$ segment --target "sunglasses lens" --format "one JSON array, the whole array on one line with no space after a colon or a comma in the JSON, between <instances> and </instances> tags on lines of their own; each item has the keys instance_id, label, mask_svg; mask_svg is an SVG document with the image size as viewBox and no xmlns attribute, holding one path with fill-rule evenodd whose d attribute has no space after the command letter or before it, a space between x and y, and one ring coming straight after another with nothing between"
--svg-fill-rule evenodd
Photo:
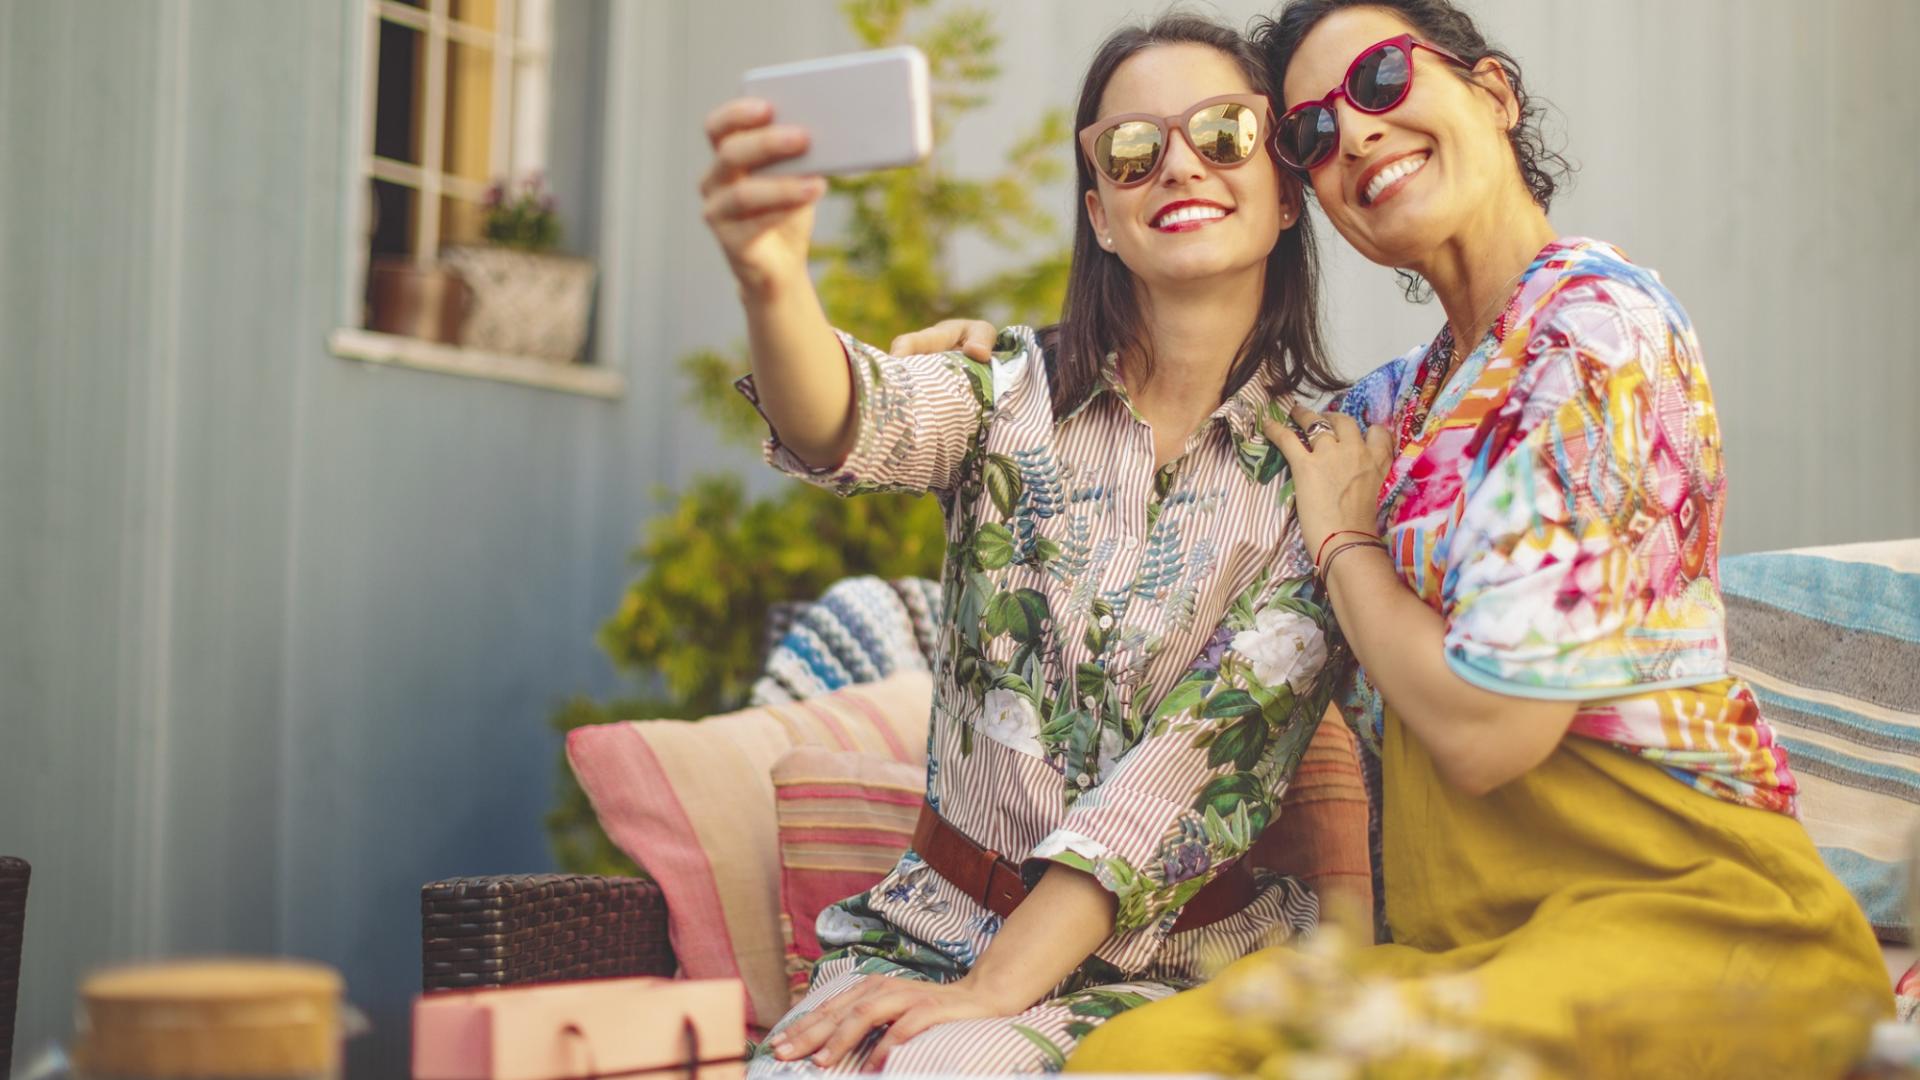
<instances>
[{"instance_id":1,"label":"sunglasses lens","mask_svg":"<svg viewBox=\"0 0 1920 1080\"><path fill-rule=\"evenodd\" d=\"M1149 176L1157 163L1163 147L1160 130L1153 124L1140 121L1128 121L1114 126L1101 134L1095 142L1094 158L1101 172L1116 185L1135 183Z\"/></svg>"},{"instance_id":2,"label":"sunglasses lens","mask_svg":"<svg viewBox=\"0 0 1920 1080\"><path fill-rule=\"evenodd\" d=\"M1411 77L1410 59L1406 51L1395 45L1383 45L1366 54L1354 67L1345 92L1358 108L1373 112L1383 111L1397 105L1407 92Z\"/></svg>"},{"instance_id":3,"label":"sunglasses lens","mask_svg":"<svg viewBox=\"0 0 1920 1080\"><path fill-rule=\"evenodd\" d=\"M1323 161L1333 150L1336 139L1335 114L1322 106L1312 106L1289 114L1281 123L1279 138L1281 155L1287 163L1299 168L1311 168Z\"/></svg>"},{"instance_id":4,"label":"sunglasses lens","mask_svg":"<svg viewBox=\"0 0 1920 1080\"><path fill-rule=\"evenodd\" d=\"M1195 114L1189 122L1188 129L1192 144L1198 153L1213 163L1221 165L1235 165L1246 162L1260 142L1260 118L1255 109L1239 103L1227 102L1210 106Z\"/></svg>"}]
</instances>

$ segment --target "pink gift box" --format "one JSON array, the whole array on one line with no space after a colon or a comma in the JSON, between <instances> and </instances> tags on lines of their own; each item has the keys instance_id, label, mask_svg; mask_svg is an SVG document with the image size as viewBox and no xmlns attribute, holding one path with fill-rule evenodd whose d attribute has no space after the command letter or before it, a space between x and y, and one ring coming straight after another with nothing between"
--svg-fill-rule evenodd
<instances>
[{"instance_id":1,"label":"pink gift box","mask_svg":"<svg viewBox=\"0 0 1920 1080\"><path fill-rule=\"evenodd\" d=\"M430 993L417 998L413 1009L413 1080L573 1080L633 1076L694 1076L702 1080L736 1080L744 1075L745 1011L743 986L736 980L677 980L658 978L621 978Z\"/></svg>"}]
</instances>

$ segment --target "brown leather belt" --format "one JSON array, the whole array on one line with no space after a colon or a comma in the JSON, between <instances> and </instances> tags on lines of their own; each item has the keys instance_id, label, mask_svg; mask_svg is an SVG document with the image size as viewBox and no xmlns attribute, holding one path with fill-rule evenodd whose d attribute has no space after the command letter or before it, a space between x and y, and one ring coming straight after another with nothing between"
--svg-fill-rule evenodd
<instances>
[{"instance_id":1,"label":"brown leather belt","mask_svg":"<svg viewBox=\"0 0 1920 1080\"><path fill-rule=\"evenodd\" d=\"M912 849L942 877L1002 918L1009 916L1028 894L1018 864L997 853L978 845L923 803L913 838ZM1183 906L1172 928L1176 933L1213 924L1243 910L1257 897L1258 889L1251 869L1242 858L1220 873Z\"/></svg>"}]
</instances>

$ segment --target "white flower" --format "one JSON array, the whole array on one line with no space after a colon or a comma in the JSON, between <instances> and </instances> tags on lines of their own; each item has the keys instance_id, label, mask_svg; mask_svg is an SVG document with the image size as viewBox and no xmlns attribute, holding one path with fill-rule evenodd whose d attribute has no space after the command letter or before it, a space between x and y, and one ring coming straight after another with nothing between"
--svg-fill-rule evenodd
<instances>
[{"instance_id":1,"label":"white flower","mask_svg":"<svg viewBox=\"0 0 1920 1080\"><path fill-rule=\"evenodd\" d=\"M1031 853L1031 858L1046 859L1070 851L1091 862L1097 862L1108 854L1108 848L1098 841L1067 830L1056 830L1041 840Z\"/></svg>"},{"instance_id":2,"label":"white flower","mask_svg":"<svg viewBox=\"0 0 1920 1080\"><path fill-rule=\"evenodd\" d=\"M979 726L981 734L1014 750L1036 757L1045 757L1044 751L1039 741L1039 721L1037 711L1027 696L1011 690L995 688L986 694L983 712Z\"/></svg>"},{"instance_id":3,"label":"white flower","mask_svg":"<svg viewBox=\"0 0 1920 1080\"><path fill-rule=\"evenodd\" d=\"M859 942L864 932L871 930L885 930L886 926L881 920L854 915L837 906L829 906L821 911L816 921L816 933L822 945L843 946Z\"/></svg>"},{"instance_id":4,"label":"white flower","mask_svg":"<svg viewBox=\"0 0 1920 1080\"><path fill-rule=\"evenodd\" d=\"M1230 648L1250 663L1255 678L1264 686L1274 687L1284 682L1297 692L1302 691L1327 660L1324 636L1313 620L1297 613L1279 608L1266 608L1256 614L1254 628L1235 633Z\"/></svg>"},{"instance_id":5,"label":"white flower","mask_svg":"<svg viewBox=\"0 0 1920 1080\"><path fill-rule=\"evenodd\" d=\"M1396 984L1385 980L1365 985L1349 1005L1332 1019L1328 1033L1330 1046L1339 1052L1366 1060L1380 1060L1390 1057L1404 1046L1415 1020Z\"/></svg>"}]
</instances>

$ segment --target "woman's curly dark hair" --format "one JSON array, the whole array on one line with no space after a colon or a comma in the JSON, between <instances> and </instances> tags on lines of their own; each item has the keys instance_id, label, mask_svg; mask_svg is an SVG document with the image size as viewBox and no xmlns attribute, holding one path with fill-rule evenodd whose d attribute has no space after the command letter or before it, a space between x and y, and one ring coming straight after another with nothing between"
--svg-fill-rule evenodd
<instances>
[{"instance_id":1,"label":"woman's curly dark hair","mask_svg":"<svg viewBox=\"0 0 1920 1080\"><path fill-rule=\"evenodd\" d=\"M1490 57L1503 67L1518 104L1519 118L1507 136L1522 179L1536 203L1546 211L1557 193L1571 187L1575 165L1546 142L1541 123L1547 105L1531 96L1525 88L1520 63L1510 54L1491 45L1466 13L1449 0L1288 0L1275 18L1258 20L1250 36L1265 53L1277 82L1284 81L1286 68L1299 44L1321 20L1339 10L1360 7L1377 7L1397 14L1424 40L1449 51L1472 66ZM1409 298L1417 298L1417 278L1408 285ZM1467 73L1455 72L1464 79Z\"/></svg>"}]
</instances>

